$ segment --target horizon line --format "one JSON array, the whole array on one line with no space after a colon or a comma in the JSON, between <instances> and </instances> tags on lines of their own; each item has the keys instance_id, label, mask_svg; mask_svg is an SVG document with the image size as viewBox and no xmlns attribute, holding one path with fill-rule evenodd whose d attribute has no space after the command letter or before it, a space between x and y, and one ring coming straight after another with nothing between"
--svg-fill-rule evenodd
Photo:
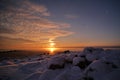
<instances>
[{"instance_id":1,"label":"horizon line","mask_svg":"<svg viewBox=\"0 0 120 80\"><path fill-rule=\"evenodd\" d=\"M104 48L120 48L120 46L81 46L69 47L65 46L67 47L53 47L56 48L82 48L91 47ZM23 49L0 49L1 50L25 50ZM45 48L51 48L49 47L38 47L42 49ZM24 49L27 50L29 49ZM33 50L35 50L34 48Z\"/></svg>"}]
</instances>

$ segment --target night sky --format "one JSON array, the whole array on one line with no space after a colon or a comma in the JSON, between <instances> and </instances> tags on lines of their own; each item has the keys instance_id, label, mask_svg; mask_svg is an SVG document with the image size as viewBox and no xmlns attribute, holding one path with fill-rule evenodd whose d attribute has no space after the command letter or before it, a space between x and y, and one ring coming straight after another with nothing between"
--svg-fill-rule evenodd
<instances>
[{"instance_id":1,"label":"night sky","mask_svg":"<svg viewBox=\"0 0 120 80\"><path fill-rule=\"evenodd\" d=\"M120 0L0 0L0 49L20 49L35 50L39 50L40 48L49 47L70 47L91 46L120 46Z\"/></svg>"}]
</instances>

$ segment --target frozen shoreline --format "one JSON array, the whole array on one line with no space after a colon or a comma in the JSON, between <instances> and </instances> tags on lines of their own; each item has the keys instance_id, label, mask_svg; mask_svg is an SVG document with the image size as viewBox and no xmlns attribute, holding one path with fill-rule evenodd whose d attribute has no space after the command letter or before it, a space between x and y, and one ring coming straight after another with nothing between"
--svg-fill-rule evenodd
<instances>
[{"instance_id":1,"label":"frozen shoreline","mask_svg":"<svg viewBox=\"0 0 120 80\"><path fill-rule=\"evenodd\" d=\"M37 56L26 58L14 60L11 60L0 62L0 80L119 80L120 78L120 50L104 50L101 48L95 48L90 47L86 48L81 52L72 53L74 52L63 53L54 55L45 55Z\"/></svg>"}]
</instances>

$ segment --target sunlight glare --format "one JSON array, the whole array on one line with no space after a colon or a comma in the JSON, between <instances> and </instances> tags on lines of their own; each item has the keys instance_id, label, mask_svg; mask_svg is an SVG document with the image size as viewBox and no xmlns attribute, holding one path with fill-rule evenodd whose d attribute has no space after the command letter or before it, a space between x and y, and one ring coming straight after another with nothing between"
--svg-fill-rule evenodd
<instances>
[{"instance_id":1,"label":"sunlight glare","mask_svg":"<svg viewBox=\"0 0 120 80\"><path fill-rule=\"evenodd\" d=\"M53 55L55 51L57 48L51 47L53 48L48 48L49 52L50 50L50 55Z\"/></svg>"},{"instance_id":2,"label":"sunlight glare","mask_svg":"<svg viewBox=\"0 0 120 80\"><path fill-rule=\"evenodd\" d=\"M56 44L52 42L51 44L50 42L50 46L54 46Z\"/></svg>"}]
</instances>

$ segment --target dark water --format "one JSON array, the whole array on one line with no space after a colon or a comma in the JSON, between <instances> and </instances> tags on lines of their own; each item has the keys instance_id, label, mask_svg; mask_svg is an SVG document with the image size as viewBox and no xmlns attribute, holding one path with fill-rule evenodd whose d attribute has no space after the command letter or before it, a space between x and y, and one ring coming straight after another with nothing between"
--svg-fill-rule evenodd
<instances>
[{"instance_id":1,"label":"dark water","mask_svg":"<svg viewBox=\"0 0 120 80\"><path fill-rule=\"evenodd\" d=\"M53 52L53 53L50 52L50 50L36 51L26 51L22 50L24 51L19 50L15 50L5 51L0 51L0 61L5 59L14 58L22 58L36 55L46 54L55 54L60 52L60 53L65 51L68 50L73 52L77 52L81 51L79 52L83 51L84 48L59 48L54 51ZM104 50L108 49L113 50L120 50L120 48L103 48Z\"/></svg>"},{"instance_id":2,"label":"dark water","mask_svg":"<svg viewBox=\"0 0 120 80\"><path fill-rule=\"evenodd\" d=\"M74 51L83 51L85 49L83 48L58 48L58 51L63 51L67 50ZM108 49L115 50L120 50L120 48L116 48L112 47L114 48L103 48L104 50Z\"/></svg>"}]
</instances>

